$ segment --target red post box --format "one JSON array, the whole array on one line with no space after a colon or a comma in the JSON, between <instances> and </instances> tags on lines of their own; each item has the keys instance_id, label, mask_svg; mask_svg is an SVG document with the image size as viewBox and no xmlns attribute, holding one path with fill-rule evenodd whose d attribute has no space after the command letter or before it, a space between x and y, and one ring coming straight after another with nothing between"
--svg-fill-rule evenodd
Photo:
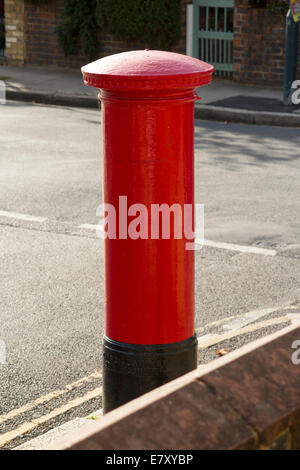
<instances>
[{"instance_id":1,"label":"red post box","mask_svg":"<svg viewBox=\"0 0 300 470\"><path fill-rule=\"evenodd\" d=\"M122 53L106 57L84 66L82 70L85 84L100 89L99 97L102 103L103 185L105 211L109 207L115 215L115 221L105 237L105 324L103 378L104 382L103 407L106 412L197 367L197 341L194 330L194 250L186 250L187 237L183 232L180 238L181 217L185 207L194 205L193 137L195 88L211 81L213 67L197 59L175 53L151 50L141 50ZM167 213L170 223L169 229L163 226Z\"/></svg>"}]
</instances>

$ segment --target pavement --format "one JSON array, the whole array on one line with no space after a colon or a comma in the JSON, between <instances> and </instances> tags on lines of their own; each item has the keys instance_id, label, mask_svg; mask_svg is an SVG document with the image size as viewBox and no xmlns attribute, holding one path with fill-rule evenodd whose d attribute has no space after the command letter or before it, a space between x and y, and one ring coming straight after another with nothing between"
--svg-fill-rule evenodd
<instances>
[{"instance_id":1,"label":"pavement","mask_svg":"<svg viewBox=\"0 0 300 470\"><path fill-rule=\"evenodd\" d=\"M226 81L215 78L211 84L199 88L198 93L202 100L195 103L195 118L253 124L300 127L300 105L284 106L282 102L282 89L250 86L230 81ZM23 67L16 67L0 65L0 80L5 81L7 99L18 100L48 104L97 108L99 104L97 98L97 90L90 87L84 87L80 70L67 70L27 66Z\"/></svg>"},{"instance_id":2,"label":"pavement","mask_svg":"<svg viewBox=\"0 0 300 470\"><path fill-rule=\"evenodd\" d=\"M85 431L88 427L92 431L96 424L98 420L102 418L103 413L102 408L89 415L85 417L72 419L72 420L52 429L44 434L32 439L21 445L12 450L47 450L59 440L66 438L72 433L80 433L84 429Z\"/></svg>"},{"instance_id":3,"label":"pavement","mask_svg":"<svg viewBox=\"0 0 300 470\"><path fill-rule=\"evenodd\" d=\"M37 104L9 100L0 109L0 248L1 273L0 280L0 340L6 344L6 361L0 364L0 447L4 449L14 448L71 420L87 416L102 405L102 360L101 347L104 327L103 312L104 308L103 287L104 272L102 242L97 238L96 229L99 219L95 214L102 197L100 136L101 114L98 109ZM199 344L199 363L203 364L215 359L220 348L231 351L251 341L291 324L300 313L300 251L299 194L300 138L298 129L195 120L195 202L205 204L205 245L196 253L196 328Z\"/></svg>"}]
</instances>

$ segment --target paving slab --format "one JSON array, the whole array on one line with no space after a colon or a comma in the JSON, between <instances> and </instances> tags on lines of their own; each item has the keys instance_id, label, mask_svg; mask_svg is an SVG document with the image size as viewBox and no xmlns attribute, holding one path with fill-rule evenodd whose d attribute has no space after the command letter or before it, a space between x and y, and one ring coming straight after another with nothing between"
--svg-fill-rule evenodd
<instances>
[{"instance_id":1,"label":"paving slab","mask_svg":"<svg viewBox=\"0 0 300 470\"><path fill-rule=\"evenodd\" d=\"M197 118L202 119L270 125L293 126L300 126L299 105L283 106L282 101L282 93L280 89L245 85L228 80L214 79L210 85L199 88L200 101L195 103L195 114ZM95 108L99 106L97 99L97 90L83 85L82 76L80 70L60 69L28 66L18 67L0 65L0 79L6 83L6 95L7 99L27 101L53 105L87 107Z\"/></svg>"}]
</instances>

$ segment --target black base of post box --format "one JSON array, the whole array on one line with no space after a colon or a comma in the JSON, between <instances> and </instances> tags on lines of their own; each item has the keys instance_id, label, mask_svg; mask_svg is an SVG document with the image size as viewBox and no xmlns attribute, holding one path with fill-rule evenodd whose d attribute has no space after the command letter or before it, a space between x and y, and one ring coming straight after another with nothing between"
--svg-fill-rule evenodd
<instances>
[{"instance_id":1,"label":"black base of post box","mask_svg":"<svg viewBox=\"0 0 300 470\"><path fill-rule=\"evenodd\" d=\"M140 345L117 342L104 336L103 391L103 412L106 413L126 403L131 400L156 388L180 376L193 370L197 367L197 339L195 335L184 341L175 343L158 345Z\"/></svg>"}]
</instances>

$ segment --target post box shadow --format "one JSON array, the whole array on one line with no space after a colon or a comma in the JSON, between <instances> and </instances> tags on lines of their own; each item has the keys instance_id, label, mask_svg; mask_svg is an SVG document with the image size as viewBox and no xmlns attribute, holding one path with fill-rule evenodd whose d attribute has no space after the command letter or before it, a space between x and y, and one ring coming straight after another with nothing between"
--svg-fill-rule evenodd
<instances>
[{"instance_id":1,"label":"post box shadow","mask_svg":"<svg viewBox=\"0 0 300 470\"><path fill-rule=\"evenodd\" d=\"M300 144L300 139L296 128L287 128L247 125L233 124L198 121L195 125L195 153L200 152L202 158L206 151L210 156L202 161L208 165L221 165L226 167L226 169L234 171L245 165L250 166L262 166L270 164L278 164L296 162L300 157L298 149ZM217 156L212 156L211 153L217 153L219 148L220 152Z\"/></svg>"}]
</instances>

